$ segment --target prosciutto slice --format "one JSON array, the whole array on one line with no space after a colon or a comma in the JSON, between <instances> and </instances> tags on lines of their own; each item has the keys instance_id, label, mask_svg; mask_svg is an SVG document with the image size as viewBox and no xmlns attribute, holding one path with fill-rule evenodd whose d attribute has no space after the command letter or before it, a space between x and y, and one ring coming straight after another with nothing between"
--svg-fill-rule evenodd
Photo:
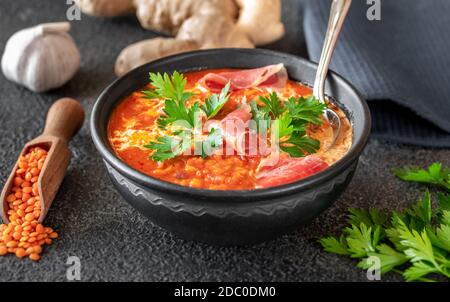
<instances>
[{"instance_id":1,"label":"prosciutto slice","mask_svg":"<svg viewBox=\"0 0 450 302\"><path fill-rule=\"evenodd\" d=\"M252 117L250 105L246 104L243 104L220 121L209 121L206 126L207 131L211 131L211 128L216 128L220 130L226 144L224 150L226 155L230 155L235 154L249 156L263 155L264 156L268 154L270 150L269 150L266 139L251 129L249 127L249 123Z\"/></svg>"},{"instance_id":2,"label":"prosciutto slice","mask_svg":"<svg viewBox=\"0 0 450 302\"><path fill-rule=\"evenodd\" d=\"M230 91L234 91L254 87L269 87L276 90L283 89L288 78L287 71L283 64L278 64L276 65L271 65L261 68L235 71L219 73L208 73L198 82L202 83L200 84L214 93L220 92L229 81L230 83Z\"/></svg>"},{"instance_id":3,"label":"prosciutto slice","mask_svg":"<svg viewBox=\"0 0 450 302\"><path fill-rule=\"evenodd\" d=\"M226 143L226 154L230 153L234 151L241 152L248 129L247 128L247 122L252 118L251 109L248 104L244 104L239 108L229 114L223 119L220 122L216 123L216 127L220 129Z\"/></svg>"},{"instance_id":4,"label":"prosciutto slice","mask_svg":"<svg viewBox=\"0 0 450 302\"><path fill-rule=\"evenodd\" d=\"M292 158L288 155L284 153L279 154L278 161L272 166L264 166L257 174L257 188L264 188L271 187L290 183L302 179L317 173L330 166L318 156L312 155L302 158ZM264 160L260 163L264 164Z\"/></svg>"}]
</instances>

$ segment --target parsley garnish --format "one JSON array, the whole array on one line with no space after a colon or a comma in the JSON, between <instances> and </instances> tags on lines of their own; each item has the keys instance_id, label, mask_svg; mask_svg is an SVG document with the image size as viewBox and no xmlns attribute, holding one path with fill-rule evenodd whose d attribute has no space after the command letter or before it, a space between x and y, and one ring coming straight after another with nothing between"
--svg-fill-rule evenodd
<instances>
[{"instance_id":1,"label":"parsley garnish","mask_svg":"<svg viewBox=\"0 0 450 302\"><path fill-rule=\"evenodd\" d=\"M374 265L370 257L375 256L380 260L382 274L394 271L402 274L407 281L433 281L429 275L440 275L450 278L450 194L442 192L437 194L438 207L432 208L432 197L428 189L424 194L422 199L414 205L400 213L392 212L389 218L375 209L370 210L350 209L349 220L350 227L345 228L342 235L338 237L330 236L319 240L324 249L329 252L361 259L357 266L366 270ZM395 169L396 173L403 180L438 185L450 192L450 188L444 184L448 179L448 168L444 168L441 164L435 163L426 170L414 168Z\"/></svg>"},{"instance_id":2,"label":"parsley garnish","mask_svg":"<svg viewBox=\"0 0 450 302\"><path fill-rule=\"evenodd\" d=\"M320 147L320 142L311 138L306 135L306 128L309 123L318 125L322 123L321 117L326 106L317 99L312 96L306 99L302 97L298 98L291 97L283 103L274 91L269 97L259 97L260 101L266 105L259 108L254 100L251 104L253 119L257 124L259 129L261 121L268 121L270 116L275 119L271 130L277 129L280 142L280 149L288 154L292 157L303 157L309 154L315 153Z\"/></svg>"},{"instance_id":3,"label":"parsley garnish","mask_svg":"<svg viewBox=\"0 0 450 302\"><path fill-rule=\"evenodd\" d=\"M219 94L213 94L206 98L205 103L201 105L196 101L191 106L187 106L187 102L193 97L192 93L185 91L187 80L183 75L175 71L172 75L156 73L150 73L150 83L153 88L142 92L146 97L164 99L163 113L157 120L158 127L165 130L169 126L175 126L176 130L173 134L157 138L156 142L150 143L144 146L154 151L151 157L157 161L163 161L180 155L190 147L191 141L185 142L186 139L193 135L194 131L199 124L203 112L207 120L216 116L227 102L229 98L230 82L225 86ZM250 105L252 110L253 119L257 124L257 130L261 133L266 132L270 129L274 132L276 129L280 142L280 149L293 157L302 157L315 152L320 148L320 142L307 136L306 129L308 124L322 124L321 116L326 106L313 97L305 98L291 98L283 102L275 92L267 96L260 96L259 101L265 105L259 107L255 101L251 101ZM212 154L206 151L205 144L214 148L219 148L222 137L219 130L215 129L211 131L203 142L193 142L196 151L198 145L202 143L201 155ZM270 119L274 119L272 126Z\"/></svg>"},{"instance_id":4,"label":"parsley garnish","mask_svg":"<svg viewBox=\"0 0 450 302\"><path fill-rule=\"evenodd\" d=\"M199 112L199 106L197 102L190 108L186 108L186 101L192 97L192 93L185 92L185 88L187 81L183 76L183 75L175 71L171 77L166 72L162 75L159 73L150 73L150 77L151 85L156 88L153 90L144 90L143 93L149 98L158 98L165 99L165 106L163 110L165 114L160 117L157 122L159 128L164 129L170 124L174 123L176 121L184 121L188 123L192 129L195 127L195 117Z\"/></svg>"},{"instance_id":5,"label":"parsley garnish","mask_svg":"<svg viewBox=\"0 0 450 302\"><path fill-rule=\"evenodd\" d=\"M204 141L194 142L191 139L194 129L200 124L201 114L202 110L205 114L207 119L214 117L223 107L229 99L228 92L231 84L226 85L219 95L213 94L207 98L204 105L200 106L197 101L190 107L187 106L187 101L193 97L193 94L185 91L187 80L183 75L175 71L170 77L167 73L161 74L150 73L150 82L154 89L141 91L147 98L159 98L165 100L165 105L163 109L164 114L159 117L157 124L160 129L166 129L170 124L179 128L174 132L172 136L166 135L157 138L156 142L151 142L143 147L153 150L151 158L156 161L163 161L180 155L193 145L201 144L201 150L203 158L221 146L222 137L220 133L217 129L212 129Z\"/></svg>"},{"instance_id":6,"label":"parsley garnish","mask_svg":"<svg viewBox=\"0 0 450 302\"><path fill-rule=\"evenodd\" d=\"M254 99L250 103L250 104L253 122L254 120L256 124L256 129L258 133L266 133L270 126L270 119L268 110L264 107L259 107Z\"/></svg>"},{"instance_id":7,"label":"parsley garnish","mask_svg":"<svg viewBox=\"0 0 450 302\"><path fill-rule=\"evenodd\" d=\"M228 94L230 86L230 81L222 90L220 94L219 95L215 94L213 94L206 99L204 104L200 107L205 113L207 117L207 119L210 119L217 115L218 113L223 107L227 102L229 98Z\"/></svg>"},{"instance_id":8,"label":"parsley garnish","mask_svg":"<svg viewBox=\"0 0 450 302\"><path fill-rule=\"evenodd\" d=\"M190 147L190 133L185 131L181 131L177 136L170 136L166 135L161 137L158 137L156 142L151 142L143 147L154 150L153 154L151 156L152 159L156 161L164 161L168 159L173 158L180 155Z\"/></svg>"},{"instance_id":9,"label":"parsley garnish","mask_svg":"<svg viewBox=\"0 0 450 302\"><path fill-rule=\"evenodd\" d=\"M308 137L304 131L296 131L286 140L280 142L280 149L288 154L292 157L303 157L308 154L312 154L316 152L320 147L320 141Z\"/></svg>"},{"instance_id":10,"label":"parsley garnish","mask_svg":"<svg viewBox=\"0 0 450 302\"><path fill-rule=\"evenodd\" d=\"M176 71L174 71L171 77L166 73L162 74L158 73L150 73L149 78L152 86L156 88L153 90L144 90L143 93L150 98L157 98L168 99L173 100L180 103L184 103L193 96L190 92L185 92L185 88L187 81L185 77L181 74Z\"/></svg>"},{"instance_id":11,"label":"parsley garnish","mask_svg":"<svg viewBox=\"0 0 450 302\"><path fill-rule=\"evenodd\" d=\"M273 118L277 118L283 113L284 109L282 104L276 92L273 92L273 93L269 95L269 97L260 96L259 99L262 102L266 105L266 110L271 113Z\"/></svg>"},{"instance_id":12,"label":"parsley garnish","mask_svg":"<svg viewBox=\"0 0 450 302\"><path fill-rule=\"evenodd\" d=\"M298 98L291 97L285 104L293 120L298 124L302 124L311 123L319 126L323 122L321 118L325 109L328 107L323 103L313 96L311 96L307 98L302 97Z\"/></svg>"},{"instance_id":13,"label":"parsley garnish","mask_svg":"<svg viewBox=\"0 0 450 302\"><path fill-rule=\"evenodd\" d=\"M223 145L223 138L219 130L215 128L212 128L208 135L208 136L202 145L202 157L204 158L212 154L212 153Z\"/></svg>"}]
</instances>

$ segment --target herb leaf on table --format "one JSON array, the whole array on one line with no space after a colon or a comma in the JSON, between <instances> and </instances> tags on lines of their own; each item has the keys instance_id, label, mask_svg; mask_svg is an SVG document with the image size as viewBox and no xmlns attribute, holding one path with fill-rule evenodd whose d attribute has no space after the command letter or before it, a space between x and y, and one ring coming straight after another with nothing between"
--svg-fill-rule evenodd
<instances>
[{"instance_id":1,"label":"herb leaf on table","mask_svg":"<svg viewBox=\"0 0 450 302\"><path fill-rule=\"evenodd\" d=\"M372 257L377 257L380 262L380 273L385 274L391 271L399 272L408 281L433 281L433 277L439 275L450 279L450 195L442 192L437 193L438 206L432 207L432 196L428 190L424 194L422 199L412 206L399 213L393 212L388 216L375 209L368 210L362 209L349 209L349 226L345 228L339 237L331 236L319 239L319 242L327 252L348 256L361 259L357 266L363 269L370 269L373 265ZM449 168L435 162L428 170L410 169L411 168L399 169L401 177L406 176L406 180L430 184L440 184Z\"/></svg>"},{"instance_id":2,"label":"herb leaf on table","mask_svg":"<svg viewBox=\"0 0 450 302\"><path fill-rule=\"evenodd\" d=\"M445 188L450 191L450 169L447 167L442 167L442 164L438 163L434 163L429 166L427 170L422 169L415 167L407 167L399 169L393 169L396 176L403 180L411 182L426 183L436 185Z\"/></svg>"}]
</instances>

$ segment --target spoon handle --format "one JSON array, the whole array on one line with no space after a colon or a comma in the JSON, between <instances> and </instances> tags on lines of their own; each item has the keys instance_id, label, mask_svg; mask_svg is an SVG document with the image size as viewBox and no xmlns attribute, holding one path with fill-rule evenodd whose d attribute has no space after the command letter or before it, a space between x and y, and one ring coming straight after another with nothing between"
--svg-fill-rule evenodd
<instances>
[{"instance_id":1,"label":"spoon handle","mask_svg":"<svg viewBox=\"0 0 450 302\"><path fill-rule=\"evenodd\" d=\"M325 102L325 83L331 59L339 36L351 4L352 0L333 0L331 8L328 27L322 51L314 84L313 95L323 102Z\"/></svg>"},{"instance_id":2,"label":"spoon handle","mask_svg":"<svg viewBox=\"0 0 450 302\"><path fill-rule=\"evenodd\" d=\"M61 139L67 143L72 137L81 127L83 123L84 119L84 110L80 103L74 99L68 98L62 98L54 103L51 107L48 112L44 130L42 135L48 135L57 137Z\"/></svg>"}]
</instances>

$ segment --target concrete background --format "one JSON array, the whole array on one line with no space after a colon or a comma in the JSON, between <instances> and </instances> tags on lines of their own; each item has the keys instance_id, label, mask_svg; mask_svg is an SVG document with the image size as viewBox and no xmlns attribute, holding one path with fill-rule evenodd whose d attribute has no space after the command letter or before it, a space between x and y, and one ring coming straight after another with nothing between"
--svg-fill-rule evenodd
<instances>
[{"instance_id":1,"label":"concrete background","mask_svg":"<svg viewBox=\"0 0 450 302\"><path fill-rule=\"evenodd\" d=\"M333 281L366 281L365 272L356 268L356 261L323 252L315 238L340 231L345 224L347 207L375 207L388 210L405 208L419 198L424 188L403 183L392 176L389 169L408 164L426 165L438 160L450 165L450 151L442 149L425 149L372 139L361 158L360 165L352 183L335 205L325 212L312 223L274 241L251 247L231 248L215 247L181 240L154 225L127 204L112 187L100 158L92 144L87 122L70 144L74 156L66 177L46 220L46 224L57 230L60 236L51 247L45 249L41 262L35 263L28 260L18 260L15 256L0 257L0 281L66 281L66 260L70 255L81 258L81 276L83 281ZM0 184L4 183L24 143L40 133L48 107L59 97L68 96L79 99L89 114L96 98L105 86L115 78L113 68L116 56L122 48L133 42L156 35L141 28L134 17L111 19L94 18L83 15L82 20L73 22L72 34L82 54L82 67L74 79L63 88L44 94L35 94L8 81L0 74ZM0 1L0 49L4 48L7 39L17 30L44 22L65 20L66 1L42 0ZM287 27L287 34L282 40L267 47L306 56L301 26L302 1L284 0L284 21ZM401 280L397 275L387 275L382 280Z\"/></svg>"}]
</instances>

